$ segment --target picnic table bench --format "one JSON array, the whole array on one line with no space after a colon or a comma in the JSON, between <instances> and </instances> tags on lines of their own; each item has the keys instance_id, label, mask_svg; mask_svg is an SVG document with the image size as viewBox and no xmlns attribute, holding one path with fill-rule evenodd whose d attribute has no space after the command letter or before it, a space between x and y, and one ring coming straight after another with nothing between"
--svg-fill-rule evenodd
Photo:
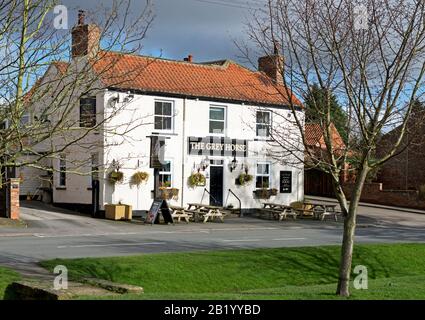
<instances>
[{"instance_id":1,"label":"picnic table bench","mask_svg":"<svg viewBox=\"0 0 425 320\"><path fill-rule=\"evenodd\" d=\"M171 211L171 215L173 219L177 219L177 222L180 222L182 218L183 219L187 222L185 223L189 223L190 218L192 217L192 213L184 209L186 208L175 206L169 206L169 207Z\"/></svg>"},{"instance_id":2,"label":"picnic table bench","mask_svg":"<svg viewBox=\"0 0 425 320\"><path fill-rule=\"evenodd\" d=\"M193 213L195 221L199 221L199 218L203 218L203 222L205 223L209 220L214 221L215 218L217 218L222 222L224 222L224 216L221 211L222 207L209 205L198 203L188 203L188 209L185 211ZM192 207L194 208L192 211Z\"/></svg>"},{"instance_id":3,"label":"picnic table bench","mask_svg":"<svg viewBox=\"0 0 425 320\"><path fill-rule=\"evenodd\" d=\"M293 217L295 220L297 216L297 212L293 211L291 206L289 206L281 204L272 203L266 202L268 203L263 203L264 208L259 211L269 214L272 217L281 221L287 218L288 215Z\"/></svg>"}]
</instances>

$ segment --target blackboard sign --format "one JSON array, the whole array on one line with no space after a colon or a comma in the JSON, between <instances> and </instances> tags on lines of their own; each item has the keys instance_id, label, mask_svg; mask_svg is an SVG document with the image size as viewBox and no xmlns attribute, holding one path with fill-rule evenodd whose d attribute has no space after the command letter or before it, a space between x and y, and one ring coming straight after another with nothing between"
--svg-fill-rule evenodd
<instances>
[{"instance_id":1,"label":"blackboard sign","mask_svg":"<svg viewBox=\"0 0 425 320\"><path fill-rule=\"evenodd\" d=\"M173 221L169 208L167 201L162 199L155 199L152 204L150 209L147 215L145 222L146 223L154 224L154 223L158 224L159 222L159 213L161 212L165 222L168 223L173 223Z\"/></svg>"},{"instance_id":2,"label":"blackboard sign","mask_svg":"<svg viewBox=\"0 0 425 320\"><path fill-rule=\"evenodd\" d=\"M280 193L291 193L292 191L292 171L280 171Z\"/></svg>"}]
</instances>

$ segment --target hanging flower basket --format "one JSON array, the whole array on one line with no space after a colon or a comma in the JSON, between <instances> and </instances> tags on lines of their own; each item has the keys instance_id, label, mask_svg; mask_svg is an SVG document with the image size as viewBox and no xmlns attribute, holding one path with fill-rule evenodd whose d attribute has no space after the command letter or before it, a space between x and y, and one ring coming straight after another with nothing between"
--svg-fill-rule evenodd
<instances>
[{"instance_id":1,"label":"hanging flower basket","mask_svg":"<svg viewBox=\"0 0 425 320\"><path fill-rule=\"evenodd\" d=\"M236 184L239 185L244 186L248 184L253 180L253 176L249 174L245 173L241 173L237 179L236 180Z\"/></svg>"},{"instance_id":2,"label":"hanging flower basket","mask_svg":"<svg viewBox=\"0 0 425 320\"><path fill-rule=\"evenodd\" d=\"M279 191L275 188L271 189L263 188L262 189L258 189L254 191L253 191L256 198L259 199L268 199L272 196L276 196L278 192Z\"/></svg>"},{"instance_id":3,"label":"hanging flower basket","mask_svg":"<svg viewBox=\"0 0 425 320\"><path fill-rule=\"evenodd\" d=\"M175 188L160 188L159 190L160 194L160 198L167 200L173 199L174 200L178 200L179 189Z\"/></svg>"},{"instance_id":4,"label":"hanging flower basket","mask_svg":"<svg viewBox=\"0 0 425 320\"><path fill-rule=\"evenodd\" d=\"M149 177L149 175L147 172L137 171L131 176L130 183L132 185L134 185L138 187L143 183L147 181Z\"/></svg>"},{"instance_id":5,"label":"hanging flower basket","mask_svg":"<svg viewBox=\"0 0 425 320\"><path fill-rule=\"evenodd\" d=\"M112 171L109 175L109 179L110 183L114 184L117 183L121 183L123 181L124 177L124 176L123 172L119 171Z\"/></svg>"},{"instance_id":6,"label":"hanging flower basket","mask_svg":"<svg viewBox=\"0 0 425 320\"><path fill-rule=\"evenodd\" d=\"M205 186L206 184L206 177L202 173L196 172L198 173L193 173L190 177L189 175L188 182L189 186L193 188L193 187L200 186Z\"/></svg>"}]
</instances>

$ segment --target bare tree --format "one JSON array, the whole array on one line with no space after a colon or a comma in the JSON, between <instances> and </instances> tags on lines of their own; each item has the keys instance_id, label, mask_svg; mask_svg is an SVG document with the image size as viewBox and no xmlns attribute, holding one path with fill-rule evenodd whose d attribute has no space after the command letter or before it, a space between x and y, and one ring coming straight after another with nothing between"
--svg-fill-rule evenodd
<instances>
[{"instance_id":1,"label":"bare tree","mask_svg":"<svg viewBox=\"0 0 425 320\"><path fill-rule=\"evenodd\" d=\"M121 123L120 128L108 126L108 122L115 116L126 108L126 102L116 106L111 113L96 109L96 115L87 115L86 123L82 123L77 111L81 98L93 96L111 87L125 87L125 83L140 76L147 65L136 67L130 72L122 73L118 72L115 67L126 54L139 54L142 48L142 42L153 20L152 6L149 1L142 5L140 12L133 12L131 0L114 0L109 8L98 6L88 13L80 12L78 22L72 30L79 33L78 28L93 28L88 39L76 35L71 46L66 14L72 9L59 6L57 0L0 0L0 168L31 167L52 171L51 159L56 159L73 146L88 150L98 148L104 141L103 136L114 133L125 139L128 133L144 123L141 119L129 118L127 123ZM87 157L75 160L73 172L77 174L91 174L80 169L89 162L90 152L86 152ZM90 45L84 49L82 41L89 41ZM91 25L85 22L84 18L90 18ZM59 13L65 14L60 20Z\"/></svg>"},{"instance_id":2,"label":"bare tree","mask_svg":"<svg viewBox=\"0 0 425 320\"><path fill-rule=\"evenodd\" d=\"M421 0L368 0L362 1L340 0L269 0L265 9L254 12L253 18L247 25L249 42L237 44L246 59L250 59L252 43L257 51L272 56L283 54L284 59L279 71L282 77L277 81L285 95L290 97L292 92L298 97L311 96L311 89L316 83L322 92L329 93L313 104L317 127L324 138L324 145L317 148L309 146L304 129L309 120L297 115L295 111L299 106L290 101L293 116L292 120L296 125L299 134L291 135L288 128L272 127L273 144L280 146L281 152L272 155L284 162L288 155L300 162L330 174L335 194L345 217L337 294L348 297L357 211L364 184L371 171L375 170L404 150L405 146L402 142L407 130L415 99L421 98L424 93L425 53L425 2ZM347 114L347 124L348 142L344 145L333 140L331 98L334 93ZM376 154L382 135L397 127L397 136L382 154ZM348 168L355 173L354 187L350 195L345 192L340 177ZM298 156L300 150L304 150L304 156Z\"/></svg>"}]
</instances>

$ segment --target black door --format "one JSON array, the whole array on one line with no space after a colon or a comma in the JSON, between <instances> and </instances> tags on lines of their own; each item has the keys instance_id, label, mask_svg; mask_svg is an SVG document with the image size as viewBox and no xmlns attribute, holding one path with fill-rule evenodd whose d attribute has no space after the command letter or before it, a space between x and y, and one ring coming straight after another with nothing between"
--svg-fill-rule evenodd
<instances>
[{"instance_id":1,"label":"black door","mask_svg":"<svg viewBox=\"0 0 425 320\"><path fill-rule=\"evenodd\" d=\"M223 205L223 167L219 166L211 166L210 169L210 205L221 206Z\"/></svg>"}]
</instances>

